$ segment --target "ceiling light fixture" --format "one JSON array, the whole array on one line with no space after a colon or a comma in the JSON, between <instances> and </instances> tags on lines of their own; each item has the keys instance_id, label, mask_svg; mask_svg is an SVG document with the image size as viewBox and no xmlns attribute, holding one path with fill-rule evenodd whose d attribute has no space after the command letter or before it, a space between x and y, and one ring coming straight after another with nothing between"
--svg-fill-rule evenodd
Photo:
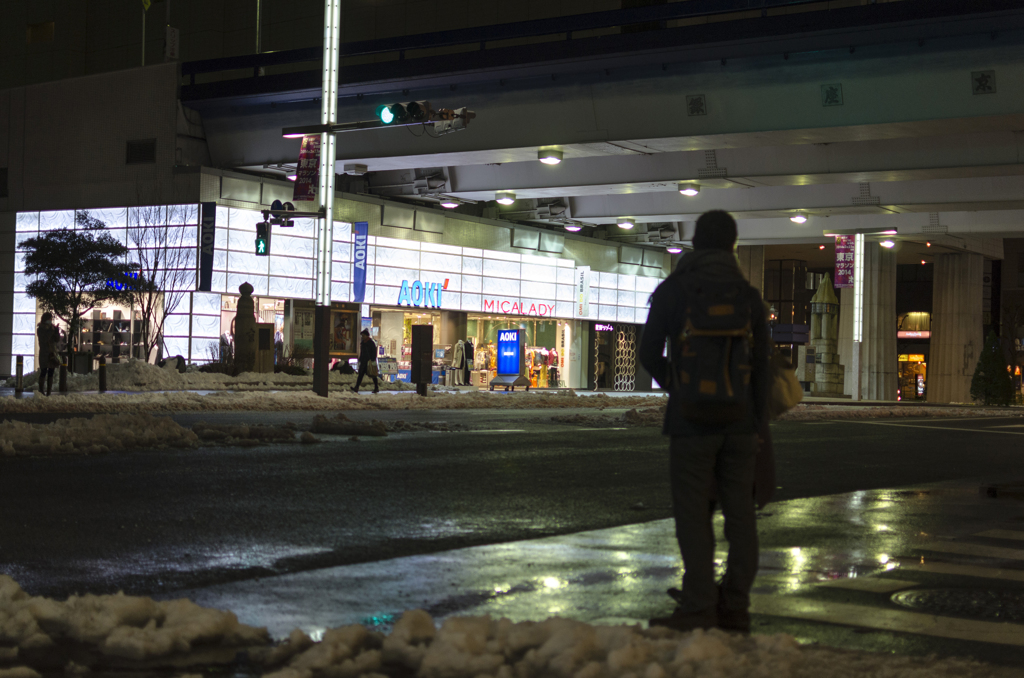
<instances>
[{"instance_id":1,"label":"ceiling light fixture","mask_svg":"<svg viewBox=\"0 0 1024 678\"><path fill-rule=\"evenodd\" d=\"M926 263L926 261L922 259L921 262L922 265L925 265Z\"/></svg>"},{"instance_id":2,"label":"ceiling light fixture","mask_svg":"<svg viewBox=\"0 0 1024 678\"><path fill-rule=\"evenodd\" d=\"M582 224L575 222L569 222L564 224L564 230L572 232L579 232L582 228Z\"/></svg>"},{"instance_id":3,"label":"ceiling light fixture","mask_svg":"<svg viewBox=\"0 0 1024 678\"><path fill-rule=\"evenodd\" d=\"M790 217L790 220L795 223L800 224L806 223L808 219L806 215L802 212L798 212L798 213Z\"/></svg>"},{"instance_id":4,"label":"ceiling light fixture","mask_svg":"<svg viewBox=\"0 0 1024 678\"><path fill-rule=\"evenodd\" d=\"M293 182L297 180L297 174L293 173L286 175L286 178L291 181L293 181Z\"/></svg>"},{"instance_id":5,"label":"ceiling light fixture","mask_svg":"<svg viewBox=\"0 0 1024 678\"><path fill-rule=\"evenodd\" d=\"M825 245L820 245L819 248L819 250L823 250L825 249Z\"/></svg>"},{"instance_id":6,"label":"ceiling light fixture","mask_svg":"<svg viewBox=\"0 0 1024 678\"><path fill-rule=\"evenodd\" d=\"M700 185L695 183L683 182L679 182L678 187L679 193L685 196L692 197L697 195L700 191Z\"/></svg>"},{"instance_id":7,"label":"ceiling light fixture","mask_svg":"<svg viewBox=\"0 0 1024 678\"><path fill-rule=\"evenodd\" d=\"M512 191L498 191L496 194L496 200L499 204L506 205L510 205L514 203L516 199L516 194Z\"/></svg>"},{"instance_id":8,"label":"ceiling light fixture","mask_svg":"<svg viewBox=\"0 0 1024 678\"><path fill-rule=\"evenodd\" d=\"M895 246L895 242L891 240L884 240L879 243L882 247L889 249L893 248Z\"/></svg>"},{"instance_id":9,"label":"ceiling light fixture","mask_svg":"<svg viewBox=\"0 0 1024 678\"><path fill-rule=\"evenodd\" d=\"M931 243L930 242L926 242L926 246L929 247L931 247Z\"/></svg>"},{"instance_id":10,"label":"ceiling light fixture","mask_svg":"<svg viewBox=\"0 0 1024 678\"><path fill-rule=\"evenodd\" d=\"M635 219L626 217L620 217L617 221L617 227L627 230L634 228L636 224Z\"/></svg>"},{"instance_id":11,"label":"ceiling light fixture","mask_svg":"<svg viewBox=\"0 0 1024 678\"><path fill-rule=\"evenodd\" d=\"M678 254L682 252L682 248L676 245L671 245L667 247L667 252L671 254Z\"/></svg>"},{"instance_id":12,"label":"ceiling light fixture","mask_svg":"<svg viewBox=\"0 0 1024 678\"><path fill-rule=\"evenodd\" d=\"M563 151L556 149L543 149L538 151L538 160L543 163L549 165L558 165L563 159Z\"/></svg>"},{"instance_id":13,"label":"ceiling light fixture","mask_svg":"<svg viewBox=\"0 0 1024 678\"><path fill-rule=\"evenodd\" d=\"M454 209L458 207L462 202L457 199L445 196L440 199L440 204L443 208L448 209Z\"/></svg>"}]
</instances>

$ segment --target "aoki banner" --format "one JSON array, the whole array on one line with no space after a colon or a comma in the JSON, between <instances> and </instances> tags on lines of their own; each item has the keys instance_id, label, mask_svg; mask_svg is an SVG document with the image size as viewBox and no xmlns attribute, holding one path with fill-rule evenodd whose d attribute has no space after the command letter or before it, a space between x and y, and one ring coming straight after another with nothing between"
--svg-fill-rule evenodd
<instances>
[{"instance_id":1,"label":"aoki banner","mask_svg":"<svg viewBox=\"0 0 1024 678\"><path fill-rule=\"evenodd\" d=\"M355 222L353 229L354 244L353 251L353 268L352 301L360 304L364 301L366 286L367 256L368 230L368 222Z\"/></svg>"}]
</instances>

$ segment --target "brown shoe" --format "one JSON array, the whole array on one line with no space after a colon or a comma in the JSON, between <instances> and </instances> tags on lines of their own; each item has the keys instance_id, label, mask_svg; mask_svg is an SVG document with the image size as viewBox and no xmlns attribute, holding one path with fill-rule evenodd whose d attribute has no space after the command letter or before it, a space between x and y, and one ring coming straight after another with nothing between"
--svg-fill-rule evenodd
<instances>
[{"instance_id":1,"label":"brown shoe","mask_svg":"<svg viewBox=\"0 0 1024 678\"><path fill-rule=\"evenodd\" d=\"M713 608L695 612L684 612L678 606L671 615L664 617L657 617L649 620L649 626L660 626L683 632L688 632L697 629L707 629L714 628L717 624L716 610Z\"/></svg>"}]
</instances>

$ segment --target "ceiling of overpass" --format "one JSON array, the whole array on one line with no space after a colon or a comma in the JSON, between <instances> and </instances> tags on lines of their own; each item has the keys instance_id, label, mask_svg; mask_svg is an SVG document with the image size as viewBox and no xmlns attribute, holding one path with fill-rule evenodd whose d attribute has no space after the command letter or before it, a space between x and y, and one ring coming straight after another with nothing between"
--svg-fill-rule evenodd
<instances>
[{"instance_id":1,"label":"ceiling of overpass","mask_svg":"<svg viewBox=\"0 0 1024 678\"><path fill-rule=\"evenodd\" d=\"M856 49L851 46L810 53L696 64L689 67L567 77L403 93L409 99L429 99L444 105L469 105L479 116L466 131L438 139L411 136L408 130L389 130L369 135L343 135L336 167L366 165L367 173L347 177L346 190L434 206L446 198L462 212L561 229L567 225L599 238L664 245L688 241L694 220L707 209L726 209L738 217L741 241L749 244L804 243L813 248L829 242L825 230L896 228L900 263L912 263L941 247L1000 255L989 239L1024 234L1024 87L1024 31L1010 30L997 34ZM212 154L236 169L281 175L294 167L298 142L279 139L280 127L310 123L316 107L298 105L222 119L207 117ZM340 116L350 120L399 95L386 93L341 99ZM538 150L559 150L564 160L555 166L538 163ZM513 192L516 202L505 207L494 202L498 192ZM679 182L700 186L694 197L680 195ZM616 225L628 216L637 226L627 231ZM827 98L838 85L839 103Z\"/></svg>"}]
</instances>

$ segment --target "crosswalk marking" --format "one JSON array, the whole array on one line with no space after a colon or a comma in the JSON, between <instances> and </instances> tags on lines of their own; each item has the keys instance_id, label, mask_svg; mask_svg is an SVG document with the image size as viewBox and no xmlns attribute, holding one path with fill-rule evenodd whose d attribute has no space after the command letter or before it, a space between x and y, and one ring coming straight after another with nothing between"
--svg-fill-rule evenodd
<instances>
[{"instance_id":1,"label":"crosswalk marking","mask_svg":"<svg viewBox=\"0 0 1024 678\"><path fill-rule=\"evenodd\" d=\"M838 579L822 583L821 586L877 593L890 593L898 590L915 587L919 584L912 581L880 577L866 576Z\"/></svg>"},{"instance_id":2,"label":"crosswalk marking","mask_svg":"<svg viewBox=\"0 0 1024 678\"><path fill-rule=\"evenodd\" d=\"M980 578L999 579L1024 582L1024 570L1017 570L948 563L927 563L921 564L906 565L901 567L901 571L909 571L972 577Z\"/></svg>"},{"instance_id":3,"label":"crosswalk marking","mask_svg":"<svg viewBox=\"0 0 1024 678\"><path fill-rule=\"evenodd\" d=\"M902 423L896 423L872 421L860 421L852 420L856 423L878 426L890 426L899 427L920 428L932 430L949 430L974 433L987 432L1014 435L1024 435L1024 431L1009 431L994 427L982 428L965 428L942 426L919 425Z\"/></svg>"},{"instance_id":4,"label":"crosswalk marking","mask_svg":"<svg viewBox=\"0 0 1024 678\"><path fill-rule=\"evenodd\" d=\"M932 542L915 547L920 550L966 555L979 557L1018 560L1024 560L1024 550L984 545L962 542L954 542Z\"/></svg>"},{"instance_id":5,"label":"crosswalk marking","mask_svg":"<svg viewBox=\"0 0 1024 678\"><path fill-rule=\"evenodd\" d=\"M973 536L1008 540L1024 540L1024 531L1020 531L999 529L991 529L976 534Z\"/></svg>"},{"instance_id":6,"label":"crosswalk marking","mask_svg":"<svg viewBox=\"0 0 1024 678\"><path fill-rule=\"evenodd\" d=\"M900 610L824 601L801 597L760 594L751 594L751 611L756 614L786 617L889 631L1015 646L1024 646L1024 625L1001 622L990 622L938 616Z\"/></svg>"}]
</instances>

